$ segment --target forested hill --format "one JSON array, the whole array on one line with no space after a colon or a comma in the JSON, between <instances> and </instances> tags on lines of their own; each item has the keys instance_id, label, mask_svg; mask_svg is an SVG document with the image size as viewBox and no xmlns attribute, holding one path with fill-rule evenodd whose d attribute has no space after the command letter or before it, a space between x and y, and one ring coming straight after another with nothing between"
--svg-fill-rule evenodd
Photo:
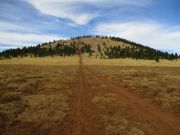
<instances>
[{"instance_id":1,"label":"forested hill","mask_svg":"<svg viewBox=\"0 0 180 135\"><path fill-rule=\"evenodd\" d=\"M56 56L60 56L64 57L68 56L77 55L77 50L81 52L83 54L88 56L92 58L108 59L121 58L145 59L150 60L156 60L158 63L159 59L162 59L175 60L179 58L180 58L180 55L172 53L172 54L154 49L128 40L116 37L112 37L92 36L85 36L81 37L77 37L66 40L60 40L47 43L40 44L36 46L25 47L21 48L11 49L6 50L0 53L0 59L22 58L23 57L39 57L52 56L50 57Z\"/></svg>"}]
</instances>

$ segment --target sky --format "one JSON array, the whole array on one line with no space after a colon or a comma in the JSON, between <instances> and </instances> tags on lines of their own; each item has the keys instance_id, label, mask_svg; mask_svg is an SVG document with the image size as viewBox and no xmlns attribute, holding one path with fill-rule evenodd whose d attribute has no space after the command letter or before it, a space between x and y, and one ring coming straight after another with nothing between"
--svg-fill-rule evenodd
<instances>
[{"instance_id":1,"label":"sky","mask_svg":"<svg viewBox=\"0 0 180 135\"><path fill-rule=\"evenodd\" d=\"M115 36L127 39L157 49L164 51L180 53L180 0L0 0L0 51L6 49L34 45L41 43L59 39L65 39L78 36L87 35Z\"/></svg>"}]
</instances>

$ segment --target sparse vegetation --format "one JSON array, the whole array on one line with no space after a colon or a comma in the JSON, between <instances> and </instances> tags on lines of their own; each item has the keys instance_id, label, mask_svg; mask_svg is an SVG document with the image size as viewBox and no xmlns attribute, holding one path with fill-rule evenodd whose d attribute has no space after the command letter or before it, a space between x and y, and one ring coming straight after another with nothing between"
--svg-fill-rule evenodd
<instances>
[{"instance_id":1,"label":"sparse vegetation","mask_svg":"<svg viewBox=\"0 0 180 135\"><path fill-rule=\"evenodd\" d=\"M121 67L117 66L107 66L109 67L101 66L94 66L93 69L94 72L100 73L107 77L108 78L109 77L113 79L114 83L115 83L124 87L125 87L135 93L145 96L154 102L161 105L164 109L176 112L179 115L180 112L177 111L179 106L180 98L180 90L179 92L180 86L180 71L178 67L129 67L125 66Z\"/></svg>"},{"instance_id":2,"label":"sparse vegetation","mask_svg":"<svg viewBox=\"0 0 180 135\"><path fill-rule=\"evenodd\" d=\"M21 134L27 134L33 130L36 124L42 124L46 122L54 123L54 127L57 124L62 124L68 113L69 109L69 100L72 95L72 89L77 81L73 78L75 75L77 66L29 66L20 66L22 65L17 66L1 65L0 70L0 79L1 83L0 90L1 95L0 96L0 133L11 135L23 133ZM71 76L67 75L71 73Z\"/></svg>"}]
</instances>

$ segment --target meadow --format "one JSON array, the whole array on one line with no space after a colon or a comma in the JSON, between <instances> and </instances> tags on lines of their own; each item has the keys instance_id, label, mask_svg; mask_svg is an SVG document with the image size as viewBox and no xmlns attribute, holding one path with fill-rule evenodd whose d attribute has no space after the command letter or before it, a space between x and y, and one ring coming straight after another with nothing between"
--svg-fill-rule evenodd
<instances>
[{"instance_id":1,"label":"meadow","mask_svg":"<svg viewBox=\"0 0 180 135\"><path fill-rule=\"evenodd\" d=\"M135 94L142 96L153 103L157 104L160 107L175 113L180 116L180 68L178 67L146 67L140 66L136 67L132 66L131 67L125 66L122 67L118 66L89 66L89 67L95 74L99 74L106 78L111 80L114 83L120 86L125 88L129 91Z\"/></svg>"},{"instance_id":2,"label":"meadow","mask_svg":"<svg viewBox=\"0 0 180 135\"><path fill-rule=\"evenodd\" d=\"M69 103L70 98L72 95L72 89L76 83L75 74L76 74L77 66L54 66L48 65L44 66L24 65L2 65L1 63L0 70L0 127L1 134L16 135L24 134L25 135L39 133L43 134L49 133L48 128L43 128L46 126L51 125L51 128L57 126L61 128L62 123L64 119L67 115L70 108Z\"/></svg>"},{"instance_id":3,"label":"meadow","mask_svg":"<svg viewBox=\"0 0 180 135\"><path fill-rule=\"evenodd\" d=\"M180 115L180 60L174 61L161 60L158 64L156 61L124 59L99 59L82 56L82 63L79 61L79 57L63 57L28 58L4 60L0 60L0 134L17 135L36 135L40 134L51 135L65 135L92 134L118 135L116 134L127 135L179 135L179 129L178 127Z\"/></svg>"}]
</instances>

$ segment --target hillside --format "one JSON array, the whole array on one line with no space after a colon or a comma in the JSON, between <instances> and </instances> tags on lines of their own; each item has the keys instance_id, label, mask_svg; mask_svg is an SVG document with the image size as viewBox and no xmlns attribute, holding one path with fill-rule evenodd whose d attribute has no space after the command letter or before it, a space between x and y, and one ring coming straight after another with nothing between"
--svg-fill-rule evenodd
<instances>
[{"instance_id":1,"label":"hillside","mask_svg":"<svg viewBox=\"0 0 180 135\"><path fill-rule=\"evenodd\" d=\"M77 55L79 51L81 54L86 55L91 58L109 59L120 58L128 58L139 59L154 60L158 62L160 58L161 59L174 60L179 58L178 54L177 53L173 54L168 54L170 53L160 51L146 46L129 41L125 39L114 37L110 37L90 36L85 36L81 37L77 37L65 40L60 40L47 43L40 44L36 46L26 47L14 49L9 49L4 51L0 53L0 59L4 59L19 58L30 56L31 57L39 57L52 56L50 57L59 56L64 56L62 57Z\"/></svg>"}]
</instances>

